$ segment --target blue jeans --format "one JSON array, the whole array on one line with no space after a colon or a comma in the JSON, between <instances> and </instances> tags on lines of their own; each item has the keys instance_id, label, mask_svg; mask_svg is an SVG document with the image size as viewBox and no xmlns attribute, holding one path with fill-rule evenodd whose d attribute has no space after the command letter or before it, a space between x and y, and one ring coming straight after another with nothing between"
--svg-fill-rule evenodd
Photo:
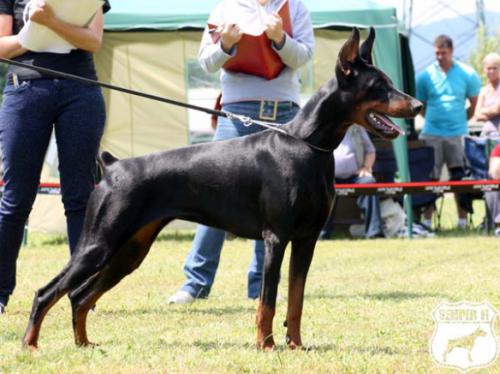
<instances>
[{"instance_id":1,"label":"blue jeans","mask_svg":"<svg viewBox=\"0 0 500 374\"><path fill-rule=\"evenodd\" d=\"M357 200L357 204L363 215L365 224L365 237L368 238L382 237L384 236L381 216L380 201L379 197L375 195L366 195L362 196L359 196ZM362 177L356 176L344 179L336 178L334 182L341 184L365 184L376 183L376 180L371 176L366 176ZM320 238L326 238L330 237L332 229L333 211L332 212L320 234Z\"/></svg>"},{"instance_id":2,"label":"blue jeans","mask_svg":"<svg viewBox=\"0 0 500 374\"><path fill-rule=\"evenodd\" d=\"M225 237L225 232L219 229L202 225L198 225L192 248L186 259L184 270L187 280L181 289L198 298L206 298L209 294L216 274ZM248 272L248 297L254 299L258 298L260 294L263 263L264 257L264 245L262 240L254 241L254 248L253 257ZM245 127L239 120L232 121L226 118L219 117L214 140L229 139L262 131L264 128L255 124ZM255 119L260 119L259 114L261 113L260 102L241 102L222 106L224 111L245 115ZM298 112L299 106L290 102L280 102L277 107L275 123L284 123L291 121ZM272 102L267 102L263 108L263 114L267 117L272 114L273 108Z\"/></svg>"},{"instance_id":3,"label":"blue jeans","mask_svg":"<svg viewBox=\"0 0 500 374\"><path fill-rule=\"evenodd\" d=\"M59 167L62 199L65 211L70 251L74 250L81 232L87 200L95 184L96 158L105 122L105 112L104 101L100 89L69 80L51 79L36 79L27 81L21 81L18 87L8 83L4 90L3 104L0 110L0 137L5 186L0 206L0 302L6 305L9 295L14 291L16 280L16 263L23 236L24 226L36 197L43 163L53 128L55 132L59 159Z\"/></svg>"}]
</instances>

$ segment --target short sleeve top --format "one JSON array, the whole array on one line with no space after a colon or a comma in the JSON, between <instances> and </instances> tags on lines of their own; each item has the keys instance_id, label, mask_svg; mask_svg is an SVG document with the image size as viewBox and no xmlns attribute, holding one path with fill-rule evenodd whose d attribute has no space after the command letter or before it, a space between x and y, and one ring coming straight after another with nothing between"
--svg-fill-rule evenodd
<instances>
[{"instance_id":1,"label":"short sleeve top","mask_svg":"<svg viewBox=\"0 0 500 374\"><path fill-rule=\"evenodd\" d=\"M53 69L59 71L76 75L91 79L97 79L93 60L92 53L79 49L75 49L67 54L61 54L29 51L23 55L17 56L14 60L28 64ZM24 25L23 14L25 8L29 0L0 0L0 14L9 15L13 16L13 27L12 34L17 35ZM15 73L22 80L42 78L42 74L32 70L20 67L10 66L7 75L10 76ZM105 0L103 7L103 12L107 12L110 8L109 0Z\"/></svg>"}]
</instances>

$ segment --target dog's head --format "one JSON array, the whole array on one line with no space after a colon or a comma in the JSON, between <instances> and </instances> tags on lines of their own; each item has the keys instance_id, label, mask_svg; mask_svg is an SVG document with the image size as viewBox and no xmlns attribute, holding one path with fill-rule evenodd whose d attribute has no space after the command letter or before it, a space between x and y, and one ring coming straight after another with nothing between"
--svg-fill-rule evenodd
<instances>
[{"instance_id":1,"label":"dog's head","mask_svg":"<svg viewBox=\"0 0 500 374\"><path fill-rule=\"evenodd\" d=\"M371 27L367 38L360 47L360 38L358 29L354 28L351 36L342 47L337 60L336 75L338 86L341 92L351 104L352 109L347 115L347 121L361 125L369 131L387 139L392 139L404 133L388 116L402 118L411 118L416 116L422 108L422 103L394 88L390 78L379 69L372 64L372 49L375 38L375 31Z\"/></svg>"}]
</instances>

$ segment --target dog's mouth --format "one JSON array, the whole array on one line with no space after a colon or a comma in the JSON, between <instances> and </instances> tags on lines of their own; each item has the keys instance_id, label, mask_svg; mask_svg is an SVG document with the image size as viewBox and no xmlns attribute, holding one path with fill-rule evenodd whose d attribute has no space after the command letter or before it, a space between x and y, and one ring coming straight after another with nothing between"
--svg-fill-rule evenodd
<instances>
[{"instance_id":1,"label":"dog's mouth","mask_svg":"<svg viewBox=\"0 0 500 374\"><path fill-rule=\"evenodd\" d=\"M372 126L372 130L380 136L386 139L393 139L400 135L404 135L406 133L398 126L388 117L384 114L372 111L367 114L366 117L367 122Z\"/></svg>"}]
</instances>

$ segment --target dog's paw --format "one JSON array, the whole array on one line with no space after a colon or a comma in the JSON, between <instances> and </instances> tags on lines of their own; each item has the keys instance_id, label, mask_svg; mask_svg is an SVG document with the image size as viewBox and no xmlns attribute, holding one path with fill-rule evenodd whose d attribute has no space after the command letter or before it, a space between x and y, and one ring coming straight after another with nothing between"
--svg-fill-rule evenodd
<instances>
[{"instance_id":1,"label":"dog's paw","mask_svg":"<svg viewBox=\"0 0 500 374\"><path fill-rule=\"evenodd\" d=\"M87 348L94 348L99 346L99 344L91 342L87 340L87 341L76 342L76 344L78 347Z\"/></svg>"},{"instance_id":2,"label":"dog's paw","mask_svg":"<svg viewBox=\"0 0 500 374\"><path fill-rule=\"evenodd\" d=\"M286 343L289 349L294 350L305 350L300 339L292 339L290 335L286 335Z\"/></svg>"},{"instance_id":3,"label":"dog's paw","mask_svg":"<svg viewBox=\"0 0 500 374\"><path fill-rule=\"evenodd\" d=\"M36 344L32 344L24 342L23 343L22 345L23 349L24 349L34 353L38 351L38 345Z\"/></svg>"},{"instance_id":4,"label":"dog's paw","mask_svg":"<svg viewBox=\"0 0 500 374\"><path fill-rule=\"evenodd\" d=\"M257 348L265 352L270 352L274 351L275 347L276 346L273 338L272 335L268 335L263 341L257 341Z\"/></svg>"}]
</instances>

